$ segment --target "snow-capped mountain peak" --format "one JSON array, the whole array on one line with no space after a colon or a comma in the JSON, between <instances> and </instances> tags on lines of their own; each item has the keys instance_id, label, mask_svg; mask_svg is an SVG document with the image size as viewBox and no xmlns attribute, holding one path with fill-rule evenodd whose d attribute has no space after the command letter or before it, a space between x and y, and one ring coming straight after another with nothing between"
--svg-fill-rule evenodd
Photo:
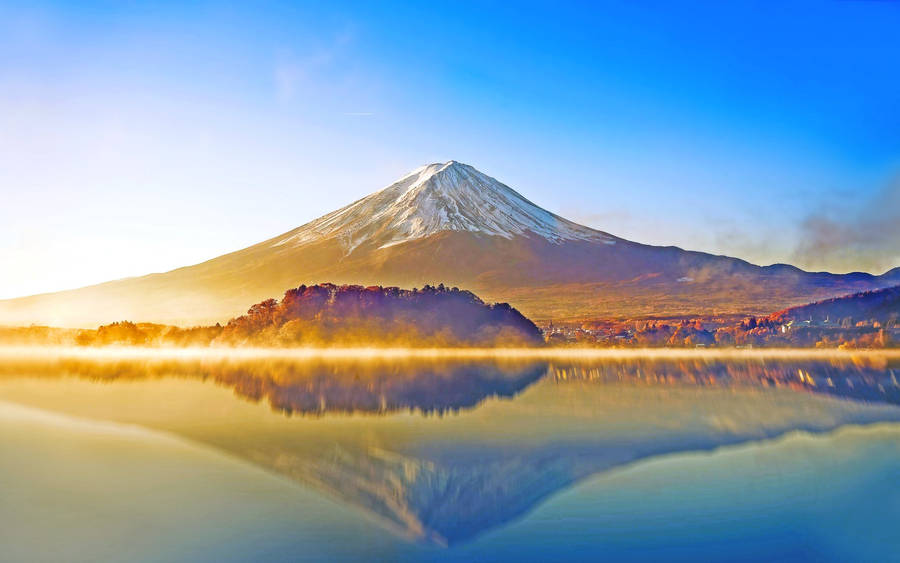
<instances>
[{"instance_id":1,"label":"snow-capped mountain peak","mask_svg":"<svg viewBox=\"0 0 900 563\"><path fill-rule=\"evenodd\" d=\"M507 238L518 236L538 236L554 243L570 240L590 240L614 243L615 239L607 234L568 221L537 206L506 185L466 164L451 160L447 162L425 165L409 173L387 187L349 205L313 221L277 239L273 245L302 245L329 238L338 238L348 254L363 243L373 243L380 249L447 231L462 231Z\"/></svg>"}]
</instances>

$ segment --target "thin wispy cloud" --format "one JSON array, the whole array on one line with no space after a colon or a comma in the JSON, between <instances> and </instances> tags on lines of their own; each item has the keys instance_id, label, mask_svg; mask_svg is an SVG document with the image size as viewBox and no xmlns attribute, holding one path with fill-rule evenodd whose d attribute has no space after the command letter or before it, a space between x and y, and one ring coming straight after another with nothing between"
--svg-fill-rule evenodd
<instances>
[{"instance_id":1,"label":"thin wispy cloud","mask_svg":"<svg viewBox=\"0 0 900 563\"><path fill-rule=\"evenodd\" d=\"M283 101L289 101L295 98L302 85L315 71L328 65L334 59L334 52L327 50L323 50L301 58L296 58L276 64L274 75L277 97Z\"/></svg>"},{"instance_id":2,"label":"thin wispy cloud","mask_svg":"<svg viewBox=\"0 0 900 563\"><path fill-rule=\"evenodd\" d=\"M348 27L334 34L326 44L315 48L309 52L301 55L296 55L289 52L282 54L274 69L274 81L276 94L281 101L289 101L295 99L305 86L313 86L318 74L327 72L337 61L349 45L353 42L355 34L352 27Z\"/></svg>"}]
</instances>

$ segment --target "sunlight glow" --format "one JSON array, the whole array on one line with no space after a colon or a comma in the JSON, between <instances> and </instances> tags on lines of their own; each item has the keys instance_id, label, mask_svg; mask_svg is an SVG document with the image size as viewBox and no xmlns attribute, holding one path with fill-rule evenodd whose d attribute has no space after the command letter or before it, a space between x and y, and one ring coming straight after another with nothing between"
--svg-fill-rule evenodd
<instances>
[{"instance_id":1,"label":"sunlight glow","mask_svg":"<svg viewBox=\"0 0 900 563\"><path fill-rule=\"evenodd\" d=\"M706 360L734 360L839 359L844 360L867 359L900 359L900 349L880 350L806 349L643 349L499 348L380 348L370 347L338 348L173 348L127 347L112 346L104 348L11 346L0 348L0 358L15 358L38 357L45 359L85 358L114 360L119 359L298 359L356 360L367 359L492 359L532 359L536 360L591 359L625 360L640 359L678 360L683 359Z\"/></svg>"}]
</instances>

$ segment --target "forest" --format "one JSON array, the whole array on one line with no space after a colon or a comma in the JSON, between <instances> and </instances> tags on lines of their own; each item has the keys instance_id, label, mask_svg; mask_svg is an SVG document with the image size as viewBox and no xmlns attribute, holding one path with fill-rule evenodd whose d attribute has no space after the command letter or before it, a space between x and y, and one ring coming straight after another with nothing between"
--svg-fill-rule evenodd
<instances>
[{"instance_id":1,"label":"forest","mask_svg":"<svg viewBox=\"0 0 900 563\"><path fill-rule=\"evenodd\" d=\"M79 330L74 335L74 343L83 346L125 345L130 346L254 346L271 347L328 346L467 347L496 346L532 346L544 343L541 332L532 322L506 303L487 304L471 292L441 285L406 290L394 287L323 284L288 289L281 300L269 299L251 306L246 314L234 318L225 324L188 328L124 321L103 325L93 330Z\"/></svg>"}]
</instances>

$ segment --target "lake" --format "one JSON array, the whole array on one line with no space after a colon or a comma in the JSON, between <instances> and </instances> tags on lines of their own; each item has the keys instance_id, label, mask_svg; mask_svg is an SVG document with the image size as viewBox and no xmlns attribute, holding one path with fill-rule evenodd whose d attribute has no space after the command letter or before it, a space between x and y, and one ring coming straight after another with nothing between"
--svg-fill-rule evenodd
<instances>
[{"instance_id":1,"label":"lake","mask_svg":"<svg viewBox=\"0 0 900 563\"><path fill-rule=\"evenodd\" d=\"M738 561L898 561L900 543L895 524L900 516L900 358L881 354L647 354L451 355L358 354L354 355L102 353L17 352L0 356L0 558L4 561L483 561L487 560Z\"/></svg>"}]
</instances>

